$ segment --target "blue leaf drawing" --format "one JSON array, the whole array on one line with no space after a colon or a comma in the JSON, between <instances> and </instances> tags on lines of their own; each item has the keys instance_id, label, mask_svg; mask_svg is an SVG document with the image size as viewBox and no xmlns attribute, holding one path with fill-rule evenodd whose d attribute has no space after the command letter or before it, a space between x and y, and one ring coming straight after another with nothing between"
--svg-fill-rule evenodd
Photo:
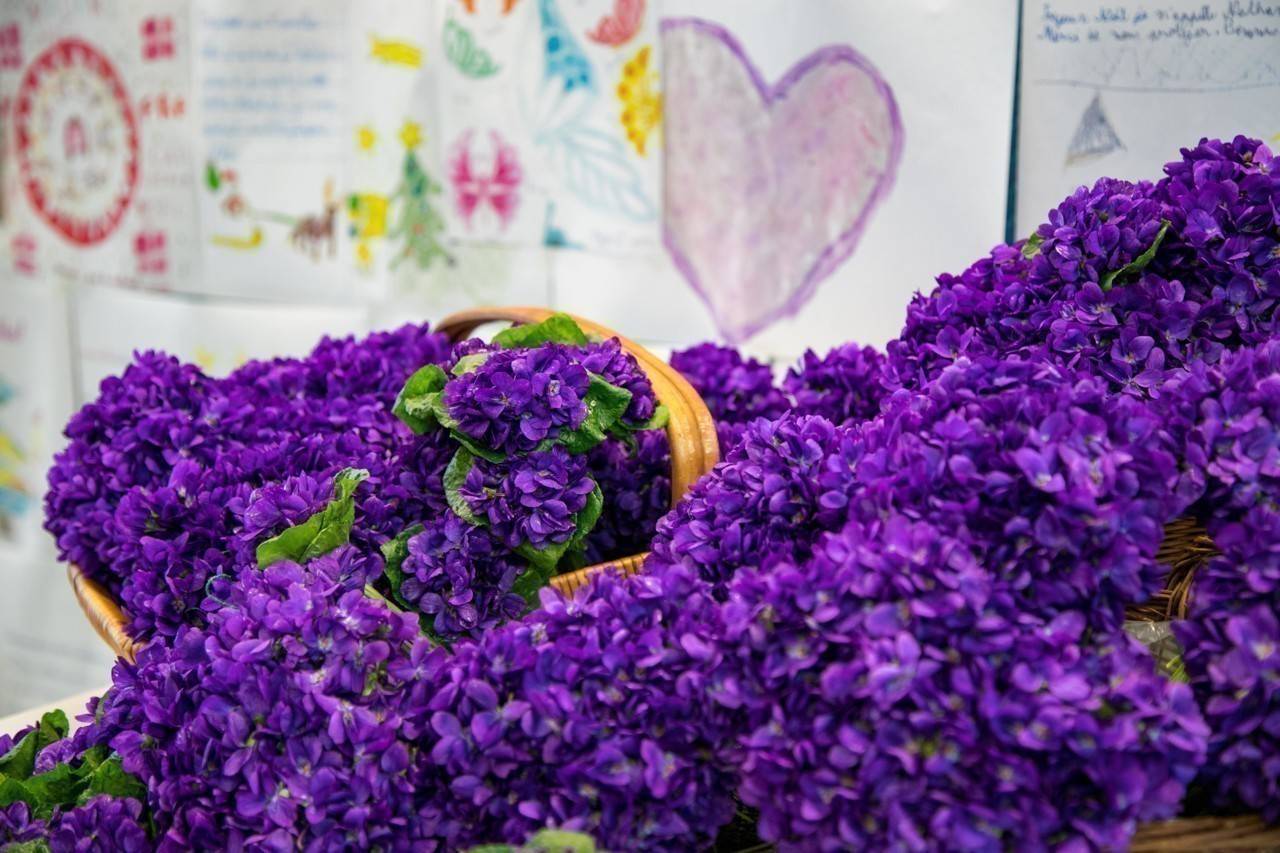
<instances>
[{"instance_id":1,"label":"blue leaf drawing","mask_svg":"<svg viewBox=\"0 0 1280 853\"><path fill-rule=\"evenodd\" d=\"M539 136L537 142L550 165L562 178L567 189L582 202L601 211L639 222L652 220L656 215L656 206L646 192L642 178L628 154L627 148L621 139L600 130L574 123L562 126Z\"/></svg>"},{"instance_id":2,"label":"blue leaf drawing","mask_svg":"<svg viewBox=\"0 0 1280 853\"><path fill-rule=\"evenodd\" d=\"M544 49L544 78L549 81L558 81L562 92L566 94L576 89L594 90L595 84L591 65L585 53L568 28L554 0L539 0L538 8Z\"/></svg>"}]
</instances>

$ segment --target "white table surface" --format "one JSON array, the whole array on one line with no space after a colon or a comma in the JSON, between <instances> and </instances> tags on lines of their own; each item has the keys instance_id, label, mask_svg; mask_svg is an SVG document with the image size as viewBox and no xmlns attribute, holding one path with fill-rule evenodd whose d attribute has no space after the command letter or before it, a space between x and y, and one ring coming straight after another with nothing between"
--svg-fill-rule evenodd
<instances>
[{"instance_id":1,"label":"white table surface","mask_svg":"<svg viewBox=\"0 0 1280 853\"><path fill-rule=\"evenodd\" d=\"M85 711L85 706L90 698L101 695L108 687L104 686L89 691L64 698L48 704L21 711L5 717L0 717L0 734L11 734L36 721L45 713L60 708L65 712L70 723L72 732L82 725L76 718Z\"/></svg>"}]
</instances>

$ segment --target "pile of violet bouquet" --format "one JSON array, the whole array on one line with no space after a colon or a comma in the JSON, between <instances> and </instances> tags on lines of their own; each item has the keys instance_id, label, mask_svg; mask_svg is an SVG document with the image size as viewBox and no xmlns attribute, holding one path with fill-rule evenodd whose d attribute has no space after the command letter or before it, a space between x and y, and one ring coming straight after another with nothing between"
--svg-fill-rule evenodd
<instances>
[{"instance_id":1,"label":"pile of violet bouquet","mask_svg":"<svg viewBox=\"0 0 1280 853\"><path fill-rule=\"evenodd\" d=\"M1240 138L1186 148L1158 182L1100 181L1069 196L1029 238L1006 245L912 301L902 333L882 353L852 344L805 358L778 382L770 366L711 343L672 356L715 414L725 459L670 512L664 415L638 366L612 341L590 341L565 317L452 346L423 327L323 344L307 359L252 363L223 380L147 353L72 420L46 496L47 523L63 554L118 596L143 647L136 664L121 662L72 735L57 715L0 746L0 849L458 850L489 843L611 850L707 850L729 823L749 815L760 840L784 850L1123 850L1144 823L1189 813L1280 815L1280 274L1280 161L1257 141ZM1157 558L1165 526L1178 518L1202 524L1217 551L1193 583L1189 617L1172 625L1183 660L1173 677L1126 629L1126 609L1161 592L1168 569ZM641 549L653 552L639 576L601 575L571 598L546 586L555 573Z\"/></svg>"}]
</instances>

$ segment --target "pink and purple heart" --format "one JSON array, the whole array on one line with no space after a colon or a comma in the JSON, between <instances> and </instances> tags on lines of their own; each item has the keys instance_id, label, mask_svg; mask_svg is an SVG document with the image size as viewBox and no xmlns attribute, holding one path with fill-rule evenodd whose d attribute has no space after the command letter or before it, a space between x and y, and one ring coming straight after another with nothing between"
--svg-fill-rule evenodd
<instances>
[{"instance_id":1,"label":"pink and purple heart","mask_svg":"<svg viewBox=\"0 0 1280 853\"><path fill-rule=\"evenodd\" d=\"M732 343L745 340L778 320L796 313L854 250L872 214L891 189L901 156L905 132L891 89L871 63L849 46L826 46L801 59L774 85L767 84L735 38L721 26L701 19L683 18L662 21L664 124L664 242L678 269L707 305L721 334Z\"/></svg>"}]
</instances>

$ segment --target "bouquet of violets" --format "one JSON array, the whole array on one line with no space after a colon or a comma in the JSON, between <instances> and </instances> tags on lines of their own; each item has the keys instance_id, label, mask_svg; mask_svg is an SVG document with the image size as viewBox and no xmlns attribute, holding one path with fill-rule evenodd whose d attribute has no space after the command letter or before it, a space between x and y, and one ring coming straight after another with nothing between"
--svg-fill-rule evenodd
<instances>
[{"instance_id":1,"label":"bouquet of violets","mask_svg":"<svg viewBox=\"0 0 1280 853\"><path fill-rule=\"evenodd\" d=\"M537 602L538 593L556 573L585 566L587 539L601 517L606 499L592 469L590 454L608 440L634 449L638 436L664 428L669 412L655 400L649 379L615 339L592 342L572 319L559 313L538 324L513 327L497 334L488 345L473 339L457 346L448 364L426 364L411 375L394 402L393 412L415 435L443 434L454 449L440 479L447 507L434 517L409 526L384 545L386 591L396 604L432 617L423 627L436 637L452 636L518 613ZM488 578L490 588L451 596L442 583L469 574Z\"/></svg>"}]
</instances>

